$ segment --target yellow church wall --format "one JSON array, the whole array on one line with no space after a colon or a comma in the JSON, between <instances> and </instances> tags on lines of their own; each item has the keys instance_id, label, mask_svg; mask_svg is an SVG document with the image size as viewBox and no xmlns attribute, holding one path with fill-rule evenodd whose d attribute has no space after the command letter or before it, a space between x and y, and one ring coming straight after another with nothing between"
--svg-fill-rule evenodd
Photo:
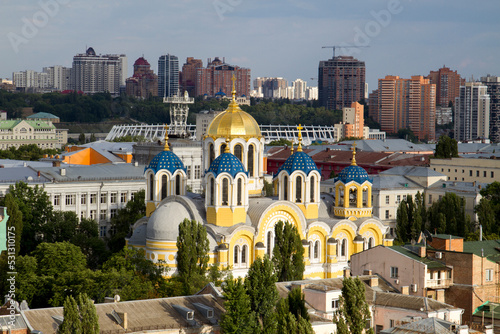
<instances>
[{"instance_id":1,"label":"yellow church wall","mask_svg":"<svg viewBox=\"0 0 500 334\"><path fill-rule=\"evenodd\" d=\"M302 277L305 279L323 279L327 278L325 274L325 272L315 272L313 273L307 274Z\"/></svg>"},{"instance_id":2,"label":"yellow church wall","mask_svg":"<svg viewBox=\"0 0 500 334\"><path fill-rule=\"evenodd\" d=\"M345 274L344 273L341 269L340 271L332 272L328 272L327 274L327 278L336 278L341 277Z\"/></svg>"},{"instance_id":3,"label":"yellow church wall","mask_svg":"<svg viewBox=\"0 0 500 334\"><path fill-rule=\"evenodd\" d=\"M350 226L345 223L341 223L340 225L336 227L332 233L332 237L336 239L338 239L340 234L343 232L347 235L348 256L350 259L350 257L353 253L354 248L354 244L353 241L356 235L356 231ZM340 247L340 245L337 246Z\"/></svg>"},{"instance_id":4,"label":"yellow church wall","mask_svg":"<svg viewBox=\"0 0 500 334\"><path fill-rule=\"evenodd\" d=\"M265 244L265 232L268 228L271 221L274 225L279 219L275 222L274 217L278 214L282 215L283 212L289 219L284 219L295 225L302 239L304 239L304 233L299 215L294 209L287 205L278 205L273 207L270 211L266 212L266 213L261 220L259 227L258 238L255 242L262 242Z\"/></svg>"},{"instance_id":5,"label":"yellow church wall","mask_svg":"<svg viewBox=\"0 0 500 334\"><path fill-rule=\"evenodd\" d=\"M229 263L230 265L234 263L234 247L237 245L248 245L248 250L247 254L249 263L253 263L254 259L253 234L248 231L244 230L236 233L231 239L229 243L230 244L229 249Z\"/></svg>"},{"instance_id":6,"label":"yellow church wall","mask_svg":"<svg viewBox=\"0 0 500 334\"><path fill-rule=\"evenodd\" d=\"M297 205L301 210L306 218L307 219L317 219L318 217L318 205L316 204L310 204L306 206L305 204L297 204Z\"/></svg>"},{"instance_id":7,"label":"yellow church wall","mask_svg":"<svg viewBox=\"0 0 500 334\"><path fill-rule=\"evenodd\" d=\"M382 234L379 228L376 224L372 223L367 223L360 229L359 234L362 235L368 231L372 233L375 239L375 245L379 245L382 244Z\"/></svg>"},{"instance_id":8,"label":"yellow church wall","mask_svg":"<svg viewBox=\"0 0 500 334\"><path fill-rule=\"evenodd\" d=\"M234 211L229 207L225 207L219 208L216 212L216 208L212 207L208 207L206 212L207 218L207 222L214 225L227 227L232 226L238 223L245 222L246 220L246 212L245 208L241 207L235 208Z\"/></svg>"}]
</instances>

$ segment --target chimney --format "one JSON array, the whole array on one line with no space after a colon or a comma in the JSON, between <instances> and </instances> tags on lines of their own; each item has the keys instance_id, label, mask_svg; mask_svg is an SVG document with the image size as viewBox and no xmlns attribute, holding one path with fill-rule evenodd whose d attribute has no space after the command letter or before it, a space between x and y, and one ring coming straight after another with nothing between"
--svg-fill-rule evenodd
<instances>
[{"instance_id":1,"label":"chimney","mask_svg":"<svg viewBox=\"0 0 500 334\"><path fill-rule=\"evenodd\" d=\"M378 277L376 276L372 276L371 278L370 276L369 286L372 287L377 287L378 285Z\"/></svg>"},{"instance_id":2,"label":"chimney","mask_svg":"<svg viewBox=\"0 0 500 334\"><path fill-rule=\"evenodd\" d=\"M426 257L426 247L419 247L419 254L418 252L419 257L424 258L422 257Z\"/></svg>"},{"instance_id":3,"label":"chimney","mask_svg":"<svg viewBox=\"0 0 500 334\"><path fill-rule=\"evenodd\" d=\"M363 275L372 275L372 270L365 269L363 272Z\"/></svg>"},{"instance_id":4,"label":"chimney","mask_svg":"<svg viewBox=\"0 0 500 334\"><path fill-rule=\"evenodd\" d=\"M61 168L60 171L60 175L62 176L66 176L66 169L65 168Z\"/></svg>"},{"instance_id":5,"label":"chimney","mask_svg":"<svg viewBox=\"0 0 500 334\"><path fill-rule=\"evenodd\" d=\"M128 329L128 316L126 312L118 312L117 314L119 315L122 320L122 326L125 330Z\"/></svg>"},{"instance_id":6,"label":"chimney","mask_svg":"<svg viewBox=\"0 0 500 334\"><path fill-rule=\"evenodd\" d=\"M409 295L409 286L402 286L401 289L401 294L405 295Z\"/></svg>"},{"instance_id":7,"label":"chimney","mask_svg":"<svg viewBox=\"0 0 500 334\"><path fill-rule=\"evenodd\" d=\"M52 162L52 166L55 167L60 167L61 163L59 160L53 160Z\"/></svg>"},{"instance_id":8,"label":"chimney","mask_svg":"<svg viewBox=\"0 0 500 334\"><path fill-rule=\"evenodd\" d=\"M350 270L351 269L347 268L343 270L344 277L346 278L351 277Z\"/></svg>"}]
</instances>

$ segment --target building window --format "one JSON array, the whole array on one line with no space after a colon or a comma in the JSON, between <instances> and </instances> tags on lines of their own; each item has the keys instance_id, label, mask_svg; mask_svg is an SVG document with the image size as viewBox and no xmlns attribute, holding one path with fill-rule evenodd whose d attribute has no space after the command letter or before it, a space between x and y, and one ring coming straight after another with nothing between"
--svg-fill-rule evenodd
<instances>
[{"instance_id":1,"label":"building window","mask_svg":"<svg viewBox=\"0 0 500 334\"><path fill-rule=\"evenodd\" d=\"M210 179L210 205L214 206L215 192L215 181L213 177L211 178Z\"/></svg>"},{"instance_id":2,"label":"building window","mask_svg":"<svg viewBox=\"0 0 500 334\"><path fill-rule=\"evenodd\" d=\"M209 154L210 152L209 164L212 165L210 164L214 161L215 157L214 145L211 142L209 145Z\"/></svg>"},{"instance_id":3,"label":"building window","mask_svg":"<svg viewBox=\"0 0 500 334\"><path fill-rule=\"evenodd\" d=\"M224 178L222 184L222 205L226 206L228 205L229 191L229 183L227 178Z\"/></svg>"},{"instance_id":4,"label":"building window","mask_svg":"<svg viewBox=\"0 0 500 334\"><path fill-rule=\"evenodd\" d=\"M390 204L390 198L387 194L385 198L385 203L388 204Z\"/></svg>"},{"instance_id":5,"label":"building window","mask_svg":"<svg viewBox=\"0 0 500 334\"><path fill-rule=\"evenodd\" d=\"M477 169L476 173L476 177L479 177L480 173Z\"/></svg>"},{"instance_id":6,"label":"building window","mask_svg":"<svg viewBox=\"0 0 500 334\"><path fill-rule=\"evenodd\" d=\"M181 177L178 173L176 176L175 183L175 187L176 195L180 195L181 193Z\"/></svg>"},{"instance_id":7,"label":"building window","mask_svg":"<svg viewBox=\"0 0 500 334\"><path fill-rule=\"evenodd\" d=\"M390 277L393 278L397 278L398 276L398 267L391 267L390 270Z\"/></svg>"},{"instance_id":8,"label":"building window","mask_svg":"<svg viewBox=\"0 0 500 334\"><path fill-rule=\"evenodd\" d=\"M272 231L268 231L267 236L267 253L271 259L272 256L273 244L273 235Z\"/></svg>"},{"instance_id":9,"label":"building window","mask_svg":"<svg viewBox=\"0 0 500 334\"><path fill-rule=\"evenodd\" d=\"M430 194L428 199L428 203L431 204L432 204L432 195Z\"/></svg>"},{"instance_id":10,"label":"building window","mask_svg":"<svg viewBox=\"0 0 500 334\"><path fill-rule=\"evenodd\" d=\"M101 193L100 198L100 203L102 204L106 204L107 202L107 193Z\"/></svg>"},{"instance_id":11,"label":"building window","mask_svg":"<svg viewBox=\"0 0 500 334\"><path fill-rule=\"evenodd\" d=\"M100 219L101 221L105 221L107 218L107 210L100 210Z\"/></svg>"},{"instance_id":12,"label":"building window","mask_svg":"<svg viewBox=\"0 0 500 334\"><path fill-rule=\"evenodd\" d=\"M310 202L315 202L315 177L313 176L311 176L310 181Z\"/></svg>"},{"instance_id":13,"label":"building window","mask_svg":"<svg viewBox=\"0 0 500 334\"><path fill-rule=\"evenodd\" d=\"M149 178L149 200L151 200L151 202L154 198L154 176L151 174Z\"/></svg>"},{"instance_id":14,"label":"building window","mask_svg":"<svg viewBox=\"0 0 500 334\"><path fill-rule=\"evenodd\" d=\"M76 195L74 194L69 194L71 195L66 195L65 198L65 204L69 206L75 205L76 201Z\"/></svg>"},{"instance_id":15,"label":"building window","mask_svg":"<svg viewBox=\"0 0 500 334\"><path fill-rule=\"evenodd\" d=\"M314 259L319 260L320 260L320 242L318 239L314 244Z\"/></svg>"},{"instance_id":16,"label":"building window","mask_svg":"<svg viewBox=\"0 0 500 334\"><path fill-rule=\"evenodd\" d=\"M87 203L87 194L81 194L81 203L82 205L86 205Z\"/></svg>"},{"instance_id":17,"label":"building window","mask_svg":"<svg viewBox=\"0 0 500 334\"><path fill-rule=\"evenodd\" d=\"M191 179L191 171L192 167L190 166L188 166L186 167L187 179Z\"/></svg>"},{"instance_id":18,"label":"building window","mask_svg":"<svg viewBox=\"0 0 500 334\"><path fill-rule=\"evenodd\" d=\"M96 210L90 210L90 219L92 220L96 220Z\"/></svg>"},{"instance_id":19,"label":"building window","mask_svg":"<svg viewBox=\"0 0 500 334\"><path fill-rule=\"evenodd\" d=\"M471 170L470 169L469 173L472 178L473 175L473 171Z\"/></svg>"},{"instance_id":20,"label":"building window","mask_svg":"<svg viewBox=\"0 0 500 334\"><path fill-rule=\"evenodd\" d=\"M238 263L239 254L240 255L239 247L238 245L234 247L233 262L236 267Z\"/></svg>"},{"instance_id":21,"label":"building window","mask_svg":"<svg viewBox=\"0 0 500 334\"><path fill-rule=\"evenodd\" d=\"M246 265L247 259L248 246L247 245L243 245L241 252L241 263L242 265Z\"/></svg>"},{"instance_id":22,"label":"building window","mask_svg":"<svg viewBox=\"0 0 500 334\"><path fill-rule=\"evenodd\" d=\"M117 193L111 193L110 198L110 203L115 204L117 203Z\"/></svg>"},{"instance_id":23,"label":"building window","mask_svg":"<svg viewBox=\"0 0 500 334\"><path fill-rule=\"evenodd\" d=\"M117 209L111 209L110 212L110 219L114 218L115 216L116 218L117 213Z\"/></svg>"},{"instance_id":24,"label":"building window","mask_svg":"<svg viewBox=\"0 0 500 334\"><path fill-rule=\"evenodd\" d=\"M338 309L339 304L339 300L337 299L332 299L332 303L331 305L332 309Z\"/></svg>"},{"instance_id":25,"label":"building window","mask_svg":"<svg viewBox=\"0 0 500 334\"><path fill-rule=\"evenodd\" d=\"M167 175L162 175L161 180L161 198L162 200L166 198L167 196Z\"/></svg>"},{"instance_id":26,"label":"building window","mask_svg":"<svg viewBox=\"0 0 500 334\"><path fill-rule=\"evenodd\" d=\"M342 239L341 248L341 256L346 256L347 254L347 239Z\"/></svg>"},{"instance_id":27,"label":"building window","mask_svg":"<svg viewBox=\"0 0 500 334\"><path fill-rule=\"evenodd\" d=\"M297 203L301 203L302 201L302 196L301 198L302 192L301 188L302 184L302 178L301 176L297 176L296 179L296 185L295 183L296 189L296 201Z\"/></svg>"},{"instance_id":28,"label":"building window","mask_svg":"<svg viewBox=\"0 0 500 334\"><path fill-rule=\"evenodd\" d=\"M242 179L240 178L238 178L237 185L237 205L242 205Z\"/></svg>"},{"instance_id":29,"label":"building window","mask_svg":"<svg viewBox=\"0 0 500 334\"><path fill-rule=\"evenodd\" d=\"M242 163L243 161L243 152L242 145L240 144L238 144L234 146L234 154Z\"/></svg>"},{"instance_id":30,"label":"building window","mask_svg":"<svg viewBox=\"0 0 500 334\"><path fill-rule=\"evenodd\" d=\"M90 197L90 204L96 204L97 200L97 194L93 193L95 194L91 194Z\"/></svg>"},{"instance_id":31,"label":"building window","mask_svg":"<svg viewBox=\"0 0 500 334\"><path fill-rule=\"evenodd\" d=\"M487 177L487 171L483 171L483 177Z\"/></svg>"},{"instance_id":32,"label":"building window","mask_svg":"<svg viewBox=\"0 0 500 334\"><path fill-rule=\"evenodd\" d=\"M285 175L283 178L283 198L286 202L288 199L288 177Z\"/></svg>"},{"instance_id":33,"label":"building window","mask_svg":"<svg viewBox=\"0 0 500 334\"><path fill-rule=\"evenodd\" d=\"M486 269L486 276L485 278L486 282L490 282L493 281L493 270L491 269Z\"/></svg>"},{"instance_id":34,"label":"building window","mask_svg":"<svg viewBox=\"0 0 500 334\"><path fill-rule=\"evenodd\" d=\"M491 178L494 178L494 173L495 172L491 171Z\"/></svg>"},{"instance_id":35,"label":"building window","mask_svg":"<svg viewBox=\"0 0 500 334\"><path fill-rule=\"evenodd\" d=\"M386 210L385 213L385 219L389 219L389 210Z\"/></svg>"},{"instance_id":36,"label":"building window","mask_svg":"<svg viewBox=\"0 0 500 334\"><path fill-rule=\"evenodd\" d=\"M201 166L199 165L195 165L195 179L200 179L201 177Z\"/></svg>"},{"instance_id":37,"label":"building window","mask_svg":"<svg viewBox=\"0 0 500 334\"><path fill-rule=\"evenodd\" d=\"M121 193L120 196L120 202L122 203L126 203L127 201L127 193Z\"/></svg>"},{"instance_id":38,"label":"building window","mask_svg":"<svg viewBox=\"0 0 500 334\"><path fill-rule=\"evenodd\" d=\"M401 196L399 195L397 195L397 203L399 204L401 201Z\"/></svg>"},{"instance_id":39,"label":"building window","mask_svg":"<svg viewBox=\"0 0 500 334\"><path fill-rule=\"evenodd\" d=\"M57 194L55 196L54 194L53 201L53 205L55 206L59 206L60 204L60 196L61 195Z\"/></svg>"},{"instance_id":40,"label":"building window","mask_svg":"<svg viewBox=\"0 0 500 334\"><path fill-rule=\"evenodd\" d=\"M106 237L106 233L107 227L105 226L100 226L100 237Z\"/></svg>"},{"instance_id":41,"label":"building window","mask_svg":"<svg viewBox=\"0 0 500 334\"><path fill-rule=\"evenodd\" d=\"M248 150L248 172L249 177L254 177L254 154L255 148L254 150L254 145L249 145Z\"/></svg>"}]
</instances>

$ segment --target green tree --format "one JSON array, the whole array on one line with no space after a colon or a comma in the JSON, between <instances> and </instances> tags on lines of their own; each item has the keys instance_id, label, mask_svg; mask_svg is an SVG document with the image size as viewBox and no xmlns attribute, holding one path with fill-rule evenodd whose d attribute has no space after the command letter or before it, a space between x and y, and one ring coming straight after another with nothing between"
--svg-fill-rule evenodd
<instances>
[{"instance_id":1,"label":"green tree","mask_svg":"<svg viewBox=\"0 0 500 334\"><path fill-rule=\"evenodd\" d=\"M274 196L274 190L273 183L270 183L265 180L264 181L264 193L266 197L270 197Z\"/></svg>"},{"instance_id":2,"label":"green tree","mask_svg":"<svg viewBox=\"0 0 500 334\"><path fill-rule=\"evenodd\" d=\"M15 255L16 257L19 253L21 245L21 239L23 228L23 217L18 205L12 194L8 193L5 197L4 205L7 207L7 213L9 217L7 224L7 231L13 231L15 236Z\"/></svg>"},{"instance_id":3,"label":"green tree","mask_svg":"<svg viewBox=\"0 0 500 334\"><path fill-rule=\"evenodd\" d=\"M274 268L272 263L267 254L263 259L258 257L251 265L244 283L250 298L251 309L255 314L262 333L276 333L277 319L274 311L278 298L278 294L275 283L276 283L276 276L274 273Z\"/></svg>"},{"instance_id":4,"label":"green tree","mask_svg":"<svg viewBox=\"0 0 500 334\"><path fill-rule=\"evenodd\" d=\"M287 298L281 299L277 302L276 310L278 322L277 329L278 327L278 333L303 333L310 334L315 333L309 320L309 316L306 308L303 294L299 288L295 288L288 294Z\"/></svg>"},{"instance_id":5,"label":"green tree","mask_svg":"<svg viewBox=\"0 0 500 334\"><path fill-rule=\"evenodd\" d=\"M495 216L495 220L496 222L500 222L500 182L496 181L489 184L484 188L480 191L480 193L483 197L484 198L490 201L491 208L493 211Z\"/></svg>"},{"instance_id":6,"label":"green tree","mask_svg":"<svg viewBox=\"0 0 500 334\"><path fill-rule=\"evenodd\" d=\"M397 134L398 138L404 139L411 142L416 143L418 140L418 138L417 138L412 130L408 128L404 129L399 129Z\"/></svg>"},{"instance_id":7,"label":"green tree","mask_svg":"<svg viewBox=\"0 0 500 334\"><path fill-rule=\"evenodd\" d=\"M202 224L193 220L185 219L179 226L179 235L177 238L177 265L178 275L184 289L184 293L188 295L193 293L197 289L201 288L206 282L206 277L208 266L209 254L208 256L209 244L206 229Z\"/></svg>"},{"instance_id":8,"label":"green tree","mask_svg":"<svg viewBox=\"0 0 500 334\"><path fill-rule=\"evenodd\" d=\"M469 216L465 214L465 199L456 195L455 193L447 193L438 201L433 203L428 211L429 223L430 229L435 231L438 233L445 233L464 237L470 232L472 228Z\"/></svg>"},{"instance_id":9,"label":"green tree","mask_svg":"<svg viewBox=\"0 0 500 334\"><path fill-rule=\"evenodd\" d=\"M222 315L220 324L221 332L227 334L252 334L256 332L255 316L250 307L250 298L247 294L244 284L241 278L236 279L236 280L231 277L225 281L225 285L223 286L224 306L226 312Z\"/></svg>"},{"instance_id":10,"label":"green tree","mask_svg":"<svg viewBox=\"0 0 500 334\"><path fill-rule=\"evenodd\" d=\"M289 140L282 138L281 139L272 141L268 144L266 145L269 146L285 146L285 145L290 147L291 145L292 147L292 142Z\"/></svg>"},{"instance_id":11,"label":"green tree","mask_svg":"<svg viewBox=\"0 0 500 334\"><path fill-rule=\"evenodd\" d=\"M63 311L63 315L64 319L59 328L57 332L61 334L83 334L82 325L79 312L78 307L76 300L72 296L68 296L64 302Z\"/></svg>"},{"instance_id":12,"label":"green tree","mask_svg":"<svg viewBox=\"0 0 500 334\"><path fill-rule=\"evenodd\" d=\"M39 275L56 276L62 272L69 271L77 273L86 269L86 260L85 255L81 252L80 248L68 242L58 242L54 243L42 243L38 245L33 254L37 261Z\"/></svg>"},{"instance_id":13,"label":"green tree","mask_svg":"<svg viewBox=\"0 0 500 334\"><path fill-rule=\"evenodd\" d=\"M455 157L458 157L458 145L456 140L449 137L445 135L444 135L439 138L437 145L436 143L436 145L434 157L436 158L447 159Z\"/></svg>"},{"instance_id":14,"label":"green tree","mask_svg":"<svg viewBox=\"0 0 500 334\"><path fill-rule=\"evenodd\" d=\"M337 326L337 333L342 334L362 334L366 326L367 322L371 317L369 307L366 300L364 283L358 278L348 278L343 279L342 295L339 299L339 307L334 316L334 322ZM373 329L371 328L365 333L373 333Z\"/></svg>"},{"instance_id":15,"label":"green tree","mask_svg":"<svg viewBox=\"0 0 500 334\"><path fill-rule=\"evenodd\" d=\"M82 329L83 329L82 334L99 334L99 320L94 303L88 298L87 294L81 294L78 296L79 304L79 309L81 321Z\"/></svg>"},{"instance_id":16,"label":"green tree","mask_svg":"<svg viewBox=\"0 0 500 334\"><path fill-rule=\"evenodd\" d=\"M493 209L492 201L490 199L483 197L473 211L478 215L478 222L482 227L484 236L492 234L498 234L499 230L498 226L495 222L495 213Z\"/></svg>"},{"instance_id":17,"label":"green tree","mask_svg":"<svg viewBox=\"0 0 500 334\"><path fill-rule=\"evenodd\" d=\"M284 281L299 280L303 279L303 273L305 269L304 258L304 248L298 231L296 227L288 222L279 221L275 226L275 245L273 251L273 257L272 261L274 265L277 275L278 281Z\"/></svg>"},{"instance_id":18,"label":"green tree","mask_svg":"<svg viewBox=\"0 0 500 334\"><path fill-rule=\"evenodd\" d=\"M82 133L84 132L80 133L79 138L78 140L79 144L85 144L86 142L86 137L84 133Z\"/></svg>"}]
</instances>

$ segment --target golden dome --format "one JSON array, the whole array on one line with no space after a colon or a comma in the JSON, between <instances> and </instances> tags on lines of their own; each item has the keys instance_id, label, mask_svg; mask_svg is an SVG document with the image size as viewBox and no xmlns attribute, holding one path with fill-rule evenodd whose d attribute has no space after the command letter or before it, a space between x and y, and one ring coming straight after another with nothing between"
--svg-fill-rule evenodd
<instances>
[{"instance_id":1,"label":"golden dome","mask_svg":"<svg viewBox=\"0 0 500 334\"><path fill-rule=\"evenodd\" d=\"M233 82L232 100L225 111L214 118L207 129L207 137L219 138L221 137L230 139L235 137L248 138L261 138L262 136L259 125L251 115L242 110L236 102L235 97L236 92L234 88L234 77Z\"/></svg>"}]
</instances>

